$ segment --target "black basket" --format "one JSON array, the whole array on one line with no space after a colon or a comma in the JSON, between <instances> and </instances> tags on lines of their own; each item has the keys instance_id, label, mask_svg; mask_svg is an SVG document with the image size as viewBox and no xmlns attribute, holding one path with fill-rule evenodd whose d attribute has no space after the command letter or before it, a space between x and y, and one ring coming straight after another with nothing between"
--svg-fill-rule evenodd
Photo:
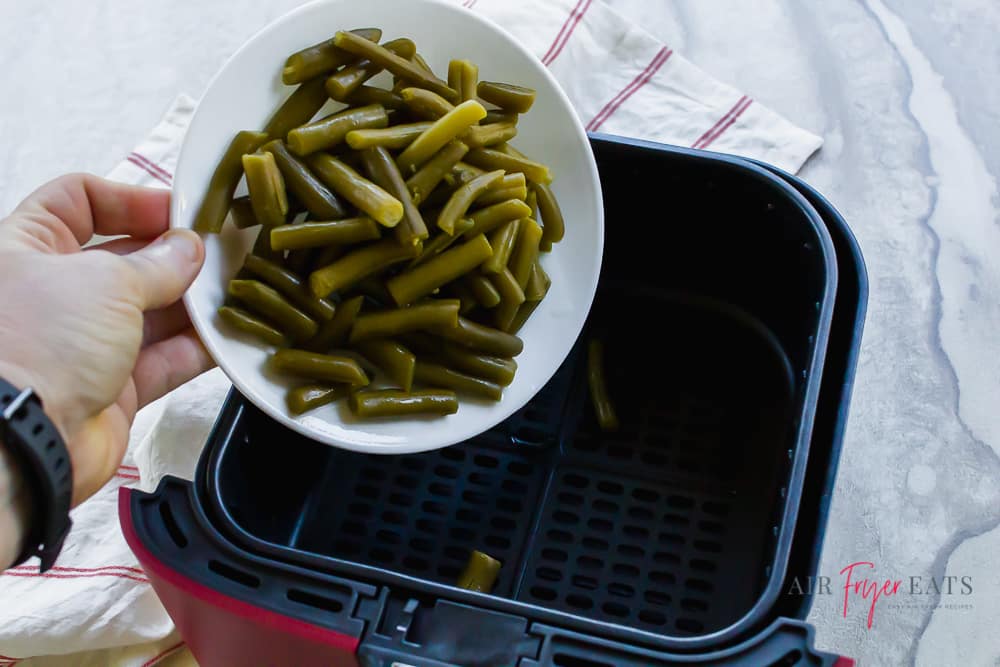
<instances>
[{"instance_id":1,"label":"black basket","mask_svg":"<svg viewBox=\"0 0 1000 667\"><path fill-rule=\"evenodd\" d=\"M594 141L606 203L607 236L601 287L585 333L555 377L523 410L487 434L443 450L397 457L362 455L319 445L288 431L234 395L221 416L199 468L196 492L220 530L242 548L272 559L374 583L424 599L453 599L587 633L660 649L716 648L766 621L779 595L795 528L837 283L834 251L823 221L801 194L768 171L738 159L599 137ZM584 342L593 335L604 339L610 389L623 423L619 433L602 433L596 426L587 396ZM500 580L489 597L451 587L471 549L484 550L503 562Z\"/></svg>"}]
</instances>

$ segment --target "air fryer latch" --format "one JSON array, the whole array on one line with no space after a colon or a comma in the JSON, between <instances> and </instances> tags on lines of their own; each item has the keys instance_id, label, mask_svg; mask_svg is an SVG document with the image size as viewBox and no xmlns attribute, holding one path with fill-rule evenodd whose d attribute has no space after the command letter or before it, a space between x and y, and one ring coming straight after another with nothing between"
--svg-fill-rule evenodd
<instances>
[{"instance_id":1,"label":"air fryer latch","mask_svg":"<svg viewBox=\"0 0 1000 667\"><path fill-rule=\"evenodd\" d=\"M364 667L495 667L499 665L516 665L524 658L537 658L542 639L531 635L525 618L443 600L425 601L406 596L395 597L385 590L381 597L383 614L371 624L358 650L359 663Z\"/></svg>"}]
</instances>

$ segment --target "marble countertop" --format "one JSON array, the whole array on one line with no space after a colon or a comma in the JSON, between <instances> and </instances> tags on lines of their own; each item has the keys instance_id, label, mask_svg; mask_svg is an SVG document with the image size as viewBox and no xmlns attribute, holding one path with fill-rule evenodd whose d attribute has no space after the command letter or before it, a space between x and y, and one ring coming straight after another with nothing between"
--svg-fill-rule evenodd
<instances>
[{"instance_id":1,"label":"marble countertop","mask_svg":"<svg viewBox=\"0 0 1000 667\"><path fill-rule=\"evenodd\" d=\"M871 281L871 297L850 420L819 574L830 579L830 592L817 595L810 616L818 647L858 658L861 665L1000 665L1000 571L996 567L1000 544L1000 355L995 352L1000 324L1000 246L997 181L1000 170L1000 41L1000 5L990 0L838 0L831 2L784 0L649 3L644 0L613 0L609 3L717 77L732 83L827 141L800 174L830 198L850 222L864 250ZM0 25L0 60L4 65L5 104L0 114L0 211L7 212L36 185L67 170L107 171L142 138L179 91L198 97L223 60L252 33L299 2L279 0L141 2L51 0L45 3L4 3ZM880 598L869 629L865 620L872 600L851 594L845 617L842 568L860 561L852 576L902 582L897 595Z\"/></svg>"}]
</instances>

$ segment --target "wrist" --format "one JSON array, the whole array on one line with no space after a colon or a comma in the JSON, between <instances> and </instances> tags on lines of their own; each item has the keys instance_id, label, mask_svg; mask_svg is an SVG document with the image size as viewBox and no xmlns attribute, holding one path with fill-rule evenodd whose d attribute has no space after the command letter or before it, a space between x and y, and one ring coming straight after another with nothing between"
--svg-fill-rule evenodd
<instances>
[{"instance_id":1,"label":"wrist","mask_svg":"<svg viewBox=\"0 0 1000 667\"><path fill-rule=\"evenodd\" d=\"M30 492L26 487L22 468L16 458L0 438L0 571L9 567L21 553L26 539L31 516Z\"/></svg>"}]
</instances>

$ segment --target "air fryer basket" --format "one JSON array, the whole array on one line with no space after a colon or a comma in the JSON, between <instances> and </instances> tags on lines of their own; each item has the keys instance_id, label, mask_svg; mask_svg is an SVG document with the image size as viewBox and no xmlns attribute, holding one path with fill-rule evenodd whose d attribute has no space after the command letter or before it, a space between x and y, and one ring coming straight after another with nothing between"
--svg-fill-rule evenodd
<instances>
[{"instance_id":1,"label":"air fryer basket","mask_svg":"<svg viewBox=\"0 0 1000 667\"><path fill-rule=\"evenodd\" d=\"M607 206L606 252L600 290L584 334L558 373L525 409L490 432L448 449L399 457L359 455L314 443L280 427L244 401L229 401L199 467L196 491L222 532L251 552L339 575L386 584L421 597L460 600L581 631L657 648L698 648L734 638L762 620L778 595L793 535L836 286L836 267L830 239L817 213L785 181L740 160L654 146L594 140ZM623 424L617 433L603 433L595 424L586 387L585 341L594 335L604 340L610 392ZM489 597L451 587L471 548L486 551L503 562L500 580Z\"/></svg>"}]
</instances>

